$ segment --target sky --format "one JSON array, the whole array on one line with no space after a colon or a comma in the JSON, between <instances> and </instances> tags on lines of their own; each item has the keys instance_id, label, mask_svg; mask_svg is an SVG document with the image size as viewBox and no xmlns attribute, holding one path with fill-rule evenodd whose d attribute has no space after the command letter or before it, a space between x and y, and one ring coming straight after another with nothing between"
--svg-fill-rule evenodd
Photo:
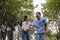
<instances>
[{"instance_id":1,"label":"sky","mask_svg":"<svg viewBox=\"0 0 60 40\"><path fill-rule=\"evenodd\" d=\"M41 12L42 16L43 16L43 15L41 11L42 6L41 3L43 4L47 1L43 0L33 0L33 1L34 8L37 4L38 6L34 9L34 13L39 12Z\"/></svg>"},{"instance_id":2,"label":"sky","mask_svg":"<svg viewBox=\"0 0 60 40\"><path fill-rule=\"evenodd\" d=\"M41 12L41 6L42 8L41 3L45 3L47 1L43 0L33 0L33 3L35 7L38 3L38 7L34 9L34 12L38 12L37 11Z\"/></svg>"}]
</instances>

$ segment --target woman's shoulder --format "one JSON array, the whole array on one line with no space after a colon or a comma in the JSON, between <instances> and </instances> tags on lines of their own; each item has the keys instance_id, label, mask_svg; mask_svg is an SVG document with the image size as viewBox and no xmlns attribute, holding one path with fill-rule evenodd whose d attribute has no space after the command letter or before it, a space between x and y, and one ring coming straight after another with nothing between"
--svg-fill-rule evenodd
<instances>
[{"instance_id":1,"label":"woman's shoulder","mask_svg":"<svg viewBox=\"0 0 60 40\"><path fill-rule=\"evenodd\" d=\"M25 21L21 23L25 24L27 22Z\"/></svg>"},{"instance_id":2,"label":"woman's shoulder","mask_svg":"<svg viewBox=\"0 0 60 40\"><path fill-rule=\"evenodd\" d=\"M31 24L31 22L28 23Z\"/></svg>"}]
</instances>

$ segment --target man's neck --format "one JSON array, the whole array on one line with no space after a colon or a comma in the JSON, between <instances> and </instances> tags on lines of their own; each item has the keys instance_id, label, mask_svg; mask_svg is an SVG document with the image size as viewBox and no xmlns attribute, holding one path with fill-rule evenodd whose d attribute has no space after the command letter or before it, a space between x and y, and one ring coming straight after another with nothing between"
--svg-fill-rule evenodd
<instances>
[{"instance_id":1,"label":"man's neck","mask_svg":"<svg viewBox=\"0 0 60 40\"><path fill-rule=\"evenodd\" d=\"M40 17L37 19L40 20Z\"/></svg>"},{"instance_id":2,"label":"man's neck","mask_svg":"<svg viewBox=\"0 0 60 40\"><path fill-rule=\"evenodd\" d=\"M40 20L39 18L38 20Z\"/></svg>"}]
</instances>

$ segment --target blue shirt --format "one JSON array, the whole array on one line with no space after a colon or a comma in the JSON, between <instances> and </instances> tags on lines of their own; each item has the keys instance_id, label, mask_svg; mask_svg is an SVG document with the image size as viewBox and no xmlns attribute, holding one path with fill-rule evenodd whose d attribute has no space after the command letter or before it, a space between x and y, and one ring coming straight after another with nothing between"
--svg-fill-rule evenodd
<instances>
[{"instance_id":1,"label":"blue shirt","mask_svg":"<svg viewBox=\"0 0 60 40\"><path fill-rule=\"evenodd\" d=\"M48 23L46 18L42 17L40 17L40 20L37 19L32 22L32 26L33 24L37 29L37 33L44 33L44 25Z\"/></svg>"}]
</instances>

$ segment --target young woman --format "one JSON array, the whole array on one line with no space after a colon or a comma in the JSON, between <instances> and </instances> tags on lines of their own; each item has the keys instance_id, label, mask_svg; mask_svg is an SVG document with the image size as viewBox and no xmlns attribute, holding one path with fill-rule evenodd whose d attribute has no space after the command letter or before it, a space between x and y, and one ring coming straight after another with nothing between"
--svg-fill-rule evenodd
<instances>
[{"instance_id":1,"label":"young woman","mask_svg":"<svg viewBox=\"0 0 60 40\"><path fill-rule=\"evenodd\" d=\"M29 16L25 16L24 19L23 23L22 24L22 40L30 40L29 31L30 26L31 24L29 20L30 19Z\"/></svg>"}]
</instances>

